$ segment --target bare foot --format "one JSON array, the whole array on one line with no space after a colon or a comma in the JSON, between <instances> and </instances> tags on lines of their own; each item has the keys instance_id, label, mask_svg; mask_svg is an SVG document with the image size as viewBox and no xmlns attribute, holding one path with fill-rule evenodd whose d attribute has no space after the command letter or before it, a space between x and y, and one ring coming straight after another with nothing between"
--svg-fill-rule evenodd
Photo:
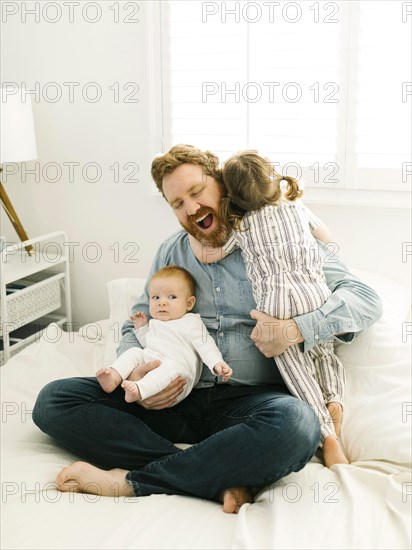
<instances>
[{"instance_id":1,"label":"bare foot","mask_svg":"<svg viewBox=\"0 0 412 550\"><path fill-rule=\"evenodd\" d=\"M131 485L126 481L125 476L129 471L120 469L107 470L102 470L85 462L78 461L73 463L59 472L56 479L57 489L63 492L74 492L116 497L123 496L134 496Z\"/></svg>"},{"instance_id":2,"label":"bare foot","mask_svg":"<svg viewBox=\"0 0 412 550\"><path fill-rule=\"evenodd\" d=\"M247 488L243 487L237 487L233 488L224 490L222 495L223 501L223 511L226 513L233 513L237 514L242 504L247 503L253 503L254 499L251 492Z\"/></svg>"},{"instance_id":3,"label":"bare foot","mask_svg":"<svg viewBox=\"0 0 412 550\"><path fill-rule=\"evenodd\" d=\"M323 455L325 466L329 468L336 464L350 464L342 449L339 442L333 435L328 435L325 439L323 443Z\"/></svg>"},{"instance_id":4,"label":"bare foot","mask_svg":"<svg viewBox=\"0 0 412 550\"><path fill-rule=\"evenodd\" d=\"M106 367L107 368L102 368L96 371L96 376L103 390L107 393L113 392L115 388L119 385L122 380L122 378L118 372L115 369Z\"/></svg>"},{"instance_id":5,"label":"bare foot","mask_svg":"<svg viewBox=\"0 0 412 550\"><path fill-rule=\"evenodd\" d=\"M125 380L121 385L122 387L125 391L125 401L129 403L131 403L141 399L141 395L138 387L136 383L131 381Z\"/></svg>"},{"instance_id":6,"label":"bare foot","mask_svg":"<svg viewBox=\"0 0 412 550\"><path fill-rule=\"evenodd\" d=\"M327 404L327 408L333 421L335 430L337 437L340 437L340 433L343 414L343 409L341 404L337 402L331 402Z\"/></svg>"}]
</instances>

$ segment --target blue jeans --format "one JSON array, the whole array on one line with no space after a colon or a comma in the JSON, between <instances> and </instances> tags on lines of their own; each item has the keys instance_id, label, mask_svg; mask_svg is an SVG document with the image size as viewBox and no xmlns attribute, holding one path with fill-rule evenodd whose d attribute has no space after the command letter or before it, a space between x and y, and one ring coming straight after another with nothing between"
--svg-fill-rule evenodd
<instances>
[{"instance_id":1,"label":"blue jeans","mask_svg":"<svg viewBox=\"0 0 412 550\"><path fill-rule=\"evenodd\" d=\"M257 490L293 472L302 469L315 453L320 441L320 426L315 414L307 404L291 396L284 387L233 386L221 384L206 388L193 390L189 396L174 407L157 411L149 411L133 403L129 404L124 401L124 391L119 387L111 394L106 394L95 378L70 378L51 382L40 391L33 413L33 419L37 426L63 446L84 459L104 469L119 468L130 470L126 477L132 485L135 495L142 496L156 493L190 495L216 501L222 489L243 486ZM189 448L181 451L173 442L194 444Z\"/></svg>"}]
</instances>

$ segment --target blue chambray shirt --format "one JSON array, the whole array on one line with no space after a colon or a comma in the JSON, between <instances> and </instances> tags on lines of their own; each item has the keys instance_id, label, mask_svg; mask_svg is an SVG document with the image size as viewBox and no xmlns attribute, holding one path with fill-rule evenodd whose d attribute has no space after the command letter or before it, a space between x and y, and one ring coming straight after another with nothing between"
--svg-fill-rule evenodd
<instances>
[{"instance_id":1,"label":"blue chambray shirt","mask_svg":"<svg viewBox=\"0 0 412 550\"><path fill-rule=\"evenodd\" d=\"M227 384L240 385L284 385L283 381L273 358L266 358L258 349L250 338L251 333L256 323L249 314L256 305L253 297L251 285L246 276L245 268L240 249L235 250L221 261L209 264L200 263L195 257L190 246L187 233L182 230L172 236L161 245L157 252L148 277L148 282L153 274L166 265L179 265L187 269L196 280L196 303L193 312L200 314L205 324L220 350L224 359L233 368L233 374ZM334 339L347 343L351 342L357 333L374 323L380 316L382 311L380 299L374 291L350 273L335 255L324 262L324 271L328 285L333 293L320 309L294 318L305 341L301 346L303 351L308 351L318 343ZM118 356L131 346L140 346L133 332L133 323L127 320L122 327L122 340L117 351ZM204 365L201 377L196 388L211 386L215 383L215 379L209 369ZM147 287L132 311L143 311L149 316L149 300ZM324 255L324 246L320 243L320 252Z\"/></svg>"}]
</instances>

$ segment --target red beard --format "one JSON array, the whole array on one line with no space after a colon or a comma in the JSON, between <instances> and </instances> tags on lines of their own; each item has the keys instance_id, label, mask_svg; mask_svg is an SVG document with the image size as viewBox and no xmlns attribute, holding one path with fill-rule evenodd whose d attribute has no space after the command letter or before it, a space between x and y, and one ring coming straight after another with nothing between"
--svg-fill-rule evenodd
<instances>
[{"instance_id":1,"label":"red beard","mask_svg":"<svg viewBox=\"0 0 412 550\"><path fill-rule=\"evenodd\" d=\"M187 223L180 222L183 228L191 235L205 246L209 246L215 248L223 246L227 242L229 235L229 229L224 225L219 213L208 207L200 207L196 214L188 217ZM206 233L199 224L194 221L209 214L213 216L211 223L215 223L215 228L211 231ZM206 225L210 220L205 220Z\"/></svg>"}]
</instances>

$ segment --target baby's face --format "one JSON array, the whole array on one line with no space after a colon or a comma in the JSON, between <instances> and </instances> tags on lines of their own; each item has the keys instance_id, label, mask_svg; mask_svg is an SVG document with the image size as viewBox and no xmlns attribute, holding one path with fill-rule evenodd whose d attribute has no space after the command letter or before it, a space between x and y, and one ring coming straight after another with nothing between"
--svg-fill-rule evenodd
<instances>
[{"instance_id":1,"label":"baby's face","mask_svg":"<svg viewBox=\"0 0 412 550\"><path fill-rule=\"evenodd\" d=\"M194 307L195 299L191 294L188 285L182 277L170 276L168 277L161 277L153 279L150 285L150 301L149 308L152 318L164 321L179 319Z\"/></svg>"}]
</instances>

